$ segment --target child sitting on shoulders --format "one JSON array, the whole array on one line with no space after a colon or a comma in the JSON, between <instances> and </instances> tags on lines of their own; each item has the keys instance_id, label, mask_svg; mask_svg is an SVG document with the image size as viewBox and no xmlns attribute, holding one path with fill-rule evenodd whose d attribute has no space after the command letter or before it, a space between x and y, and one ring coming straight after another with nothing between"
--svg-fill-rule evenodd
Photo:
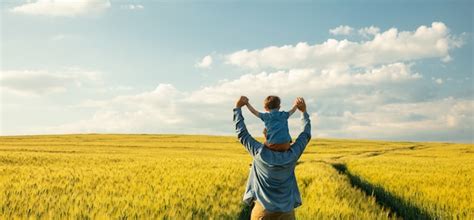
<instances>
[{"instance_id":1,"label":"child sitting on shoulders","mask_svg":"<svg viewBox=\"0 0 474 220\"><path fill-rule=\"evenodd\" d=\"M264 134L266 138L265 146L271 150L280 151L286 151L290 148L291 144L291 137L289 133L288 122L288 118L295 112L297 108L296 104L288 111L279 111L281 102L279 96L268 96L264 101L264 108L266 112L263 113L258 111L249 103L246 104L250 112L260 119L264 122L265 126Z\"/></svg>"}]
</instances>

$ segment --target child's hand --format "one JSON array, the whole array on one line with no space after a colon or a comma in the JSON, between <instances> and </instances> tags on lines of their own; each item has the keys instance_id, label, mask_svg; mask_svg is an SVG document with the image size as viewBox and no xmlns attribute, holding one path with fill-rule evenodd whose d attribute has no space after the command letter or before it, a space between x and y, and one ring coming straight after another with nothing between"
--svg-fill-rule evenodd
<instances>
[{"instance_id":1,"label":"child's hand","mask_svg":"<svg viewBox=\"0 0 474 220\"><path fill-rule=\"evenodd\" d=\"M299 102L299 101L298 97L297 100L296 98L292 107L293 108L297 107Z\"/></svg>"},{"instance_id":2,"label":"child's hand","mask_svg":"<svg viewBox=\"0 0 474 220\"><path fill-rule=\"evenodd\" d=\"M298 107L299 102L298 97L294 102L294 103L291 109L288 111L290 117L295 111L296 113L296 111Z\"/></svg>"}]
</instances>

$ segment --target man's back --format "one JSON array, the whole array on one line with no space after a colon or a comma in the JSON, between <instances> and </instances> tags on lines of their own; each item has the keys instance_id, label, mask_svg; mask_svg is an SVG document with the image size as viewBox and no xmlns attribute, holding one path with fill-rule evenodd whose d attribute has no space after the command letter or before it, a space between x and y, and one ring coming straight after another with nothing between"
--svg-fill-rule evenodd
<instances>
[{"instance_id":1,"label":"man's back","mask_svg":"<svg viewBox=\"0 0 474 220\"><path fill-rule=\"evenodd\" d=\"M303 152L307 144L311 137L311 129L309 115L305 112L303 113L302 122L304 129L288 151L282 152L272 151L259 142L254 139L248 132L245 125L243 116L240 108L234 108L234 123L237 134L240 141L246 148L252 156L254 160L252 165L247 184L246 191L244 195L244 201L249 204L256 200L261 203L266 210L273 212L288 212L301 205L301 197L297 185L294 171L297 161Z\"/></svg>"},{"instance_id":2,"label":"man's back","mask_svg":"<svg viewBox=\"0 0 474 220\"><path fill-rule=\"evenodd\" d=\"M254 186L247 185L247 187L253 187L254 191L259 191L254 196L262 205L265 209L275 211L289 211L298 206L301 205L301 197L298 189L294 170L296 165L297 157L291 150L283 152L272 151L265 147L263 147L259 153L254 156L254 161L250 175L254 175L255 179Z\"/></svg>"}]
</instances>

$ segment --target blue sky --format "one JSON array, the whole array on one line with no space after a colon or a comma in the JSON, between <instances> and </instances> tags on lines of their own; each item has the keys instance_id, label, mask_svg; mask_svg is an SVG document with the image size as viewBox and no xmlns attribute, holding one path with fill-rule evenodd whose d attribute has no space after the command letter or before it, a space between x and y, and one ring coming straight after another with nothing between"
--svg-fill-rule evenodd
<instances>
[{"instance_id":1,"label":"blue sky","mask_svg":"<svg viewBox=\"0 0 474 220\"><path fill-rule=\"evenodd\" d=\"M473 3L469 1L325 1L273 2L265 1L194 2L79 0L73 1L1 1L1 135L57 133L167 133L232 134L231 109L238 95L247 95L259 110L265 95L276 94L283 98L282 108L287 110L298 95L307 99L314 123L313 133L317 137L356 138L399 140L458 141L472 142L474 118L472 68L473 53L472 40ZM251 131L260 135L263 124L245 111ZM298 131L298 116L293 116L289 123L294 136Z\"/></svg>"}]
</instances>

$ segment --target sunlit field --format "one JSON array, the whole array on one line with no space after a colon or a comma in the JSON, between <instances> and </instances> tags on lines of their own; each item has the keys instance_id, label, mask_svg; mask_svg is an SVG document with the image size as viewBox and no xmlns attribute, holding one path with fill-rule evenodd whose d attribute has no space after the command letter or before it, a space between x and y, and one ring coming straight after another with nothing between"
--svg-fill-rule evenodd
<instances>
[{"instance_id":1,"label":"sunlit field","mask_svg":"<svg viewBox=\"0 0 474 220\"><path fill-rule=\"evenodd\" d=\"M247 215L248 208L241 202L252 158L234 137L169 135L90 135L29 136L0 137L0 219L21 218L68 218L213 219L238 219ZM296 209L297 219L349 218L354 219L382 219L420 217L449 219L453 218L474 219L473 193L474 185L474 144L453 144L336 140L317 139L310 143L297 166L296 173L304 205Z\"/></svg>"},{"instance_id":2,"label":"sunlit field","mask_svg":"<svg viewBox=\"0 0 474 220\"><path fill-rule=\"evenodd\" d=\"M401 212L406 212L407 215L416 210L412 210L408 205L418 208L422 215L433 216L439 219L474 219L474 148L470 145L430 144L431 145L420 144L404 150L395 151L362 160L354 160L348 163L349 171L359 176L363 179L373 184L381 187L391 194L389 199L397 198L408 204L392 204L399 207Z\"/></svg>"}]
</instances>

